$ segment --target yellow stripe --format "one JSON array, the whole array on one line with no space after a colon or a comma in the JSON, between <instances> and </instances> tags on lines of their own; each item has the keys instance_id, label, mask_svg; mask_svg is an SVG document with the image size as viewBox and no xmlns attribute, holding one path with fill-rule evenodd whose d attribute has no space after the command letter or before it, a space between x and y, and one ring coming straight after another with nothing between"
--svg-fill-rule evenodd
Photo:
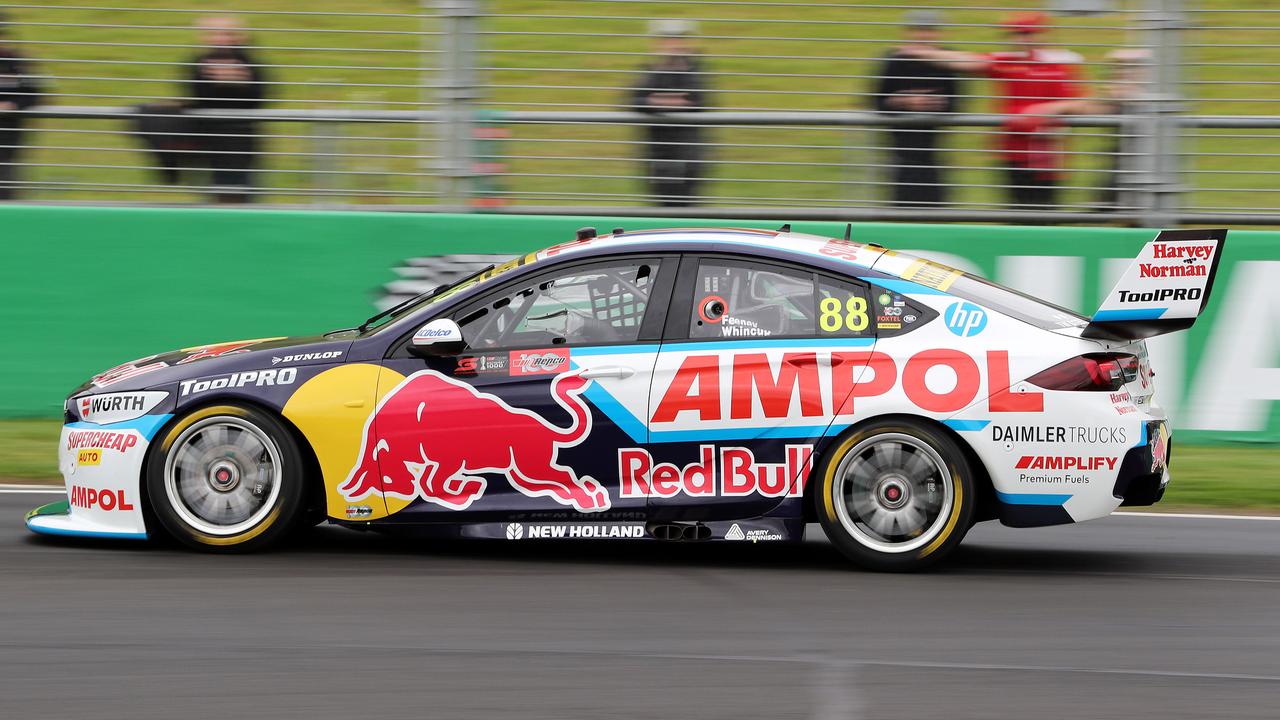
<instances>
[{"instance_id":1,"label":"yellow stripe","mask_svg":"<svg viewBox=\"0 0 1280 720\"><path fill-rule=\"evenodd\" d=\"M238 535L222 537L193 532L192 535L199 541L205 544L217 546L224 546L240 544L248 541L259 535L267 529L273 526L280 512L278 505L267 517L255 527Z\"/></svg>"},{"instance_id":2,"label":"yellow stripe","mask_svg":"<svg viewBox=\"0 0 1280 720\"><path fill-rule=\"evenodd\" d=\"M935 551L941 546L953 531L958 521L963 500L962 483L953 468L948 467L952 476L954 491L953 509L947 523L942 532L920 552L919 558L923 558Z\"/></svg>"},{"instance_id":3,"label":"yellow stripe","mask_svg":"<svg viewBox=\"0 0 1280 720\"><path fill-rule=\"evenodd\" d=\"M244 417L248 416L242 409L232 406L210 406L195 411L185 416L172 427L161 444L161 450L167 452L175 440L188 427L200 420L216 415L233 415L239 417Z\"/></svg>"}]
</instances>

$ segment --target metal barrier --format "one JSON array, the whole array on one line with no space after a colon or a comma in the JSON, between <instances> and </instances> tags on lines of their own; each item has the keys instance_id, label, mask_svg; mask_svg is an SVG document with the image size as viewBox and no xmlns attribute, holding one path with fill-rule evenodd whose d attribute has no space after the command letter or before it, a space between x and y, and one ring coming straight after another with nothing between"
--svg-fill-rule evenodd
<instances>
[{"instance_id":1,"label":"metal barrier","mask_svg":"<svg viewBox=\"0 0 1280 720\"><path fill-rule=\"evenodd\" d=\"M0 157L22 199L39 202L172 202L264 200L274 205L548 213L988 221L1278 224L1280 81L1267 79L1280 57L1266 33L1280 29L1280 12L1260 0L1230 0L1233 7L1184 7L1183 0L1055 0L1055 15L997 22L1005 6L782 1L602 0L511 2L504 0L367 0L358 12L340 0L313 0L295 10L234 10L250 34L235 43L257 75L239 84L260 89L268 109L206 110L189 108L188 96L223 82L198 75L207 64L189 22L207 11L193 0L173 0L165 8L31 3L9 5L9 46L33 59L41 86L40 104L7 115L33 117L20 155ZM900 42L905 13L919 30L951 36L945 47L1005 51L1012 36L1033 56L933 57L934 45ZM903 105L871 110L880 99L923 96L943 65L955 84L945 108ZM887 48L901 47L896 76L907 92L886 92ZM205 177L232 162L243 182L229 187ZM694 104L696 113L649 105L655 95ZM1053 194L1019 194L1032 176ZM1011 112L1015 90L1034 108ZM216 22L202 32L237 30Z\"/></svg>"}]
</instances>

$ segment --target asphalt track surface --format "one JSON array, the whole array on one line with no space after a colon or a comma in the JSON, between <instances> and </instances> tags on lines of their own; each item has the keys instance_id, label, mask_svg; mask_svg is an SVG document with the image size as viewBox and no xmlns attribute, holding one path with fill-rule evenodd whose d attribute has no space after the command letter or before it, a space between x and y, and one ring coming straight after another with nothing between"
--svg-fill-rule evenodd
<instances>
[{"instance_id":1,"label":"asphalt track surface","mask_svg":"<svg viewBox=\"0 0 1280 720\"><path fill-rule=\"evenodd\" d=\"M1275 718L1280 716L1280 521L1114 517L1078 526L1032 530L978 526L947 568L918 576L879 575L851 570L816 530L803 545L503 542L413 543L333 528L318 528L284 551L252 556L206 556L148 544L51 541L28 535L21 514L50 496L4 494L0 496L0 716L15 718L692 718Z\"/></svg>"}]
</instances>

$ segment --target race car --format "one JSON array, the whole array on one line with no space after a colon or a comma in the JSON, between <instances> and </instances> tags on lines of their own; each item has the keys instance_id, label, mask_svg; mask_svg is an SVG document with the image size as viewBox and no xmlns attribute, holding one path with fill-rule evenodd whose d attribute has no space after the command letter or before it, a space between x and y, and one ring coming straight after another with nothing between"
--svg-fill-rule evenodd
<instances>
[{"instance_id":1,"label":"race car","mask_svg":"<svg viewBox=\"0 0 1280 720\"><path fill-rule=\"evenodd\" d=\"M161 533L203 551L264 549L298 527L324 521L352 528L421 535L518 541L639 539L676 542L771 542L800 540L814 520L853 563L877 570L916 570L948 556L975 522L993 520L1021 528L1102 518L1122 505L1150 505L1161 498L1169 478L1170 431L1157 402L1144 338L1189 327L1208 302L1226 230L1164 231L1147 244L1091 318L944 265L873 244L796 233L783 230L677 229L603 234L584 227L573 240L521 257L403 302L354 327L315 337L258 339L195 347L125 363L91 378L67 398L58 458L68 499L33 510L25 521L38 534L141 539Z\"/></svg>"}]
</instances>

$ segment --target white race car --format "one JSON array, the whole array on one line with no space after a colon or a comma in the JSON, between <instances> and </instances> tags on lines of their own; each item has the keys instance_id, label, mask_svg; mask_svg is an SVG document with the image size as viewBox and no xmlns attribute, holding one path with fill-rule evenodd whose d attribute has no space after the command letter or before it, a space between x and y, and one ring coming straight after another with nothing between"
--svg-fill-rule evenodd
<instances>
[{"instance_id":1,"label":"white race car","mask_svg":"<svg viewBox=\"0 0 1280 720\"><path fill-rule=\"evenodd\" d=\"M1167 418L1156 402L1144 337L1189 327L1206 307L1226 230L1165 231L1146 245L1092 319L935 262L868 244L783 231L697 229L579 234L577 239L512 261L411 300L354 328L316 337L223 343L140 359L98 375L68 397L60 457L69 498L31 512L28 527L45 534L143 538L158 531L207 550L246 550L268 545L301 523L321 521L374 530L529 541L557 538L759 542L799 539L814 519L846 556L867 568L916 569L948 555L975 521L997 519L1010 526L1050 525L1100 518L1122 505L1151 505L1165 492L1170 443Z\"/></svg>"}]
</instances>

